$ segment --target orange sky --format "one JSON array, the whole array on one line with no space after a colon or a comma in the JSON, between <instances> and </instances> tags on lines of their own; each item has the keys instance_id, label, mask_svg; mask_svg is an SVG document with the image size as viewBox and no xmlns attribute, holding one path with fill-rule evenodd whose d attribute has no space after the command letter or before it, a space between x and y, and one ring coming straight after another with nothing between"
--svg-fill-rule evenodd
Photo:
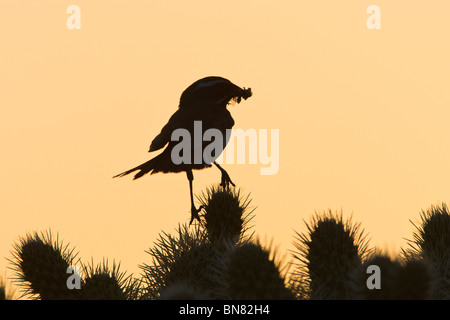
<instances>
[{"instance_id":1,"label":"orange sky","mask_svg":"<svg viewBox=\"0 0 450 320\"><path fill-rule=\"evenodd\" d=\"M372 245L396 251L410 238L413 229L409 219L418 220L420 210L450 198L450 93L448 89L450 69L449 4L443 1L280 1L193 1L4 1L0 5L0 98L1 114L0 139L2 151L0 178L0 255L8 258L13 243L27 232L51 229L78 249L83 260L100 261L104 257L121 261L124 270L139 273L138 264L151 262L146 252L161 230L170 232L190 218L188 183L185 174L153 175L132 182L131 178L111 179L115 175L152 157L147 151L151 141L176 109L181 92L196 79L211 75L220 75L240 86L253 88L254 97L230 108L238 129L279 129L279 172L271 176L260 175L261 164L224 165L234 182L252 195L256 208L253 229L262 239L270 239L285 252L292 248L294 230L304 231L304 222L316 211L339 210L361 223L370 236ZM220 172L213 168L195 172L194 190L197 194L220 179ZM81 8L81 30L68 30L66 8L74 3ZM381 8L381 30L368 30L366 8L374 3ZM0 273L5 273L7 263L4 258L0 263Z\"/></svg>"}]
</instances>

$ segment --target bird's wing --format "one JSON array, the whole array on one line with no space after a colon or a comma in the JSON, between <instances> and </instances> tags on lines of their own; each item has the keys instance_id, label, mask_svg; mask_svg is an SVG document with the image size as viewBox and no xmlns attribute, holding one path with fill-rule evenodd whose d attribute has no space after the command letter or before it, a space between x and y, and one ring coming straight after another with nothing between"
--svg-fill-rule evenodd
<instances>
[{"instance_id":1,"label":"bird's wing","mask_svg":"<svg viewBox=\"0 0 450 320\"><path fill-rule=\"evenodd\" d=\"M203 121L203 129L214 128L224 131L233 127L234 121L227 109L205 108L198 108L194 109L178 109L172 116L167 123L162 129L159 135L155 137L150 146L149 152L161 149L168 143L170 142L173 131L177 129L182 128L192 131L193 122L197 120Z\"/></svg>"},{"instance_id":2,"label":"bird's wing","mask_svg":"<svg viewBox=\"0 0 450 320\"><path fill-rule=\"evenodd\" d=\"M171 138L172 132L178 128L182 128L185 127L185 123L186 121L185 116L178 109L171 117L166 125L162 129L160 133L155 137L150 146L149 152L161 149L169 142Z\"/></svg>"}]
</instances>

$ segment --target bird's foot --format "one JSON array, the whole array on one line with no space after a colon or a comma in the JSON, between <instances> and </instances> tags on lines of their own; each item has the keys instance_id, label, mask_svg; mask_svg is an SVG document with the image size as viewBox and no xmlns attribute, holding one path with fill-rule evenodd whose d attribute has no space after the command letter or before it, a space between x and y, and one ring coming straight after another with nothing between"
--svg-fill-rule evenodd
<instances>
[{"instance_id":1,"label":"bird's foot","mask_svg":"<svg viewBox=\"0 0 450 320\"><path fill-rule=\"evenodd\" d=\"M197 219L200 223L200 218L198 214L204 207L202 204L198 209L193 205L192 204L191 211L191 219L189 225L191 225L194 219Z\"/></svg>"},{"instance_id":2,"label":"bird's foot","mask_svg":"<svg viewBox=\"0 0 450 320\"><path fill-rule=\"evenodd\" d=\"M222 173L220 186L224 188L228 188L230 184L234 187L235 187L235 185L232 181L228 174L224 169L222 172Z\"/></svg>"}]
</instances>

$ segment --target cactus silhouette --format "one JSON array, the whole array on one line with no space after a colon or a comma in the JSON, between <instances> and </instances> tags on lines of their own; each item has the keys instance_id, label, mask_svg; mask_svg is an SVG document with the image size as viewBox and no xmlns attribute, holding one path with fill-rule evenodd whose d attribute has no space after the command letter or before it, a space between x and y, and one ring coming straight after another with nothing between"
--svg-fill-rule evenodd
<instances>
[{"instance_id":1,"label":"cactus silhouette","mask_svg":"<svg viewBox=\"0 0 450 320\"><path fill-rule=\"evenodd\" d=\"M306 223L307 232L302 234L298 233L294 245L297 251L293 255L298 261L296 275L308 282L311 299L349 299L356 298L356 293L360 284L354 277L361 269L363 259L369 252L366 237L358 224L353 224L350 219L344 221L342 215L334 214L330 211L320 214L316 213L310 223Z\"/></svg>"},{"instance_id":2,"label":"cactus silhouette","mask_svg":"<svg viewBox=\"0 0 450 320\"><path fill-rule=\"evenodd\" d=\"M432 274L429 264L421 260L410 260L400 269L394 282L394 299L407 300L425 300L431 298Z\"/></svg>"},{"instance_id":3,"label":"cactus silhouette","mask_svg":"<svg viewBox=\"0 0 450 320\"><path fill-rule=\"evenodd\" d=\"M67 268L78 261L73 250L59 240L58 235L55 240L51 232L29 234L22 238L13 246L12 259L8 259L13 263L11 268L15 274L14 282L18 284L22 292L22 297L35 298L40 298L43 300L49 300L76 299L78 292L69 290L66 283L68 277Z\"/></svg>"},{"instance_id":4,"label":"cactus silhouette","mask_svg":"<svg viewBox=\"0 0 450 320\"><path fill-rule=\"evenodd\" d=\"M222 266L218 273L222 288L227 299L242 300L279 300L294 299L294 295L286 286L286 280L285 269L278 260L273 249L269 250L264 249L258 241L254 242L247 242L234 246L229 246L225 252L221 257L222 261L218 265Z\"/></svg>"},{"instance_id":5,"label":"cactus silhouette","mask_svg":"<svg viewBox=\"0 0 450 320\"><path fill-rule=\"evenodd\" d=\"M12 282L20 287L21 297L46 300L81 299L91 300L106 299L130 300L143 299L187 300L198 299L234 299L238 300L291 299L450 299L450 220L447 204L431 207L420 214L420 223L414 223L413 239L408 241L408 246L399 256L383 254L369 248L367 237L360 224L352 222L351 218L345 219L342 213L334 213L330 210L312 215L304 233L295 232L292 255L293 261L286 262L271 245L264 245L249 232L249 222L254 218L254 210L249 209L250 197L237 188L212 186L198 197L203 209L199 216L200 221L193 225L179 224L173 235L162 230L159 237L147 251L151 261L139 265L141 272L138 278L119 269L120 263L109 264L107 259L97 264L85 264L77 257L77 253L50 231L27 234L13 245L12 256L9 260L13 273ZM368 267L375 265L380 269L380 287L368 286ZM76 278L81 286L70 289L69 278L76 275L69 272L70 266L81 266ZM0 283L0 299L11 299L3 279Z\"/></svg>"},{"instance_id":6,"label":"cactus silhouette","mask_svg":"<svg viewBox=\"0 0 450 320\"><path fill-rule=\"evenodd\" d=\"M432 284L432 299L450 299L450 216L448 206L444 203L437 206L431 206L428 210L420 212L420 223L415 223L411 221L415 228L413 235L413 239L408 241L409 247L403 251L403 254L407 260L419 260L423 259L430 266L433 277Z\"/></svg>"},{"instance_id":7,"label":"cactus silhouette","mask_svg":"<svg viewBox=\"0 0 450 320\"><path fill-rule=\"evenodd\" d=\"M139 294L139 281L130 275L127 276L125 272L120 271L120 264L113 262L112 267L110 267L107 260L103 260L103 262L95 266L93 262L88 265L83 265L83 269L85 276L80 292L80 299L91 300L133 300L137 298Z\"/></svg>"},{"instance_id":8,"label":"cactus silhouette","mask_svg":"<svg viewBox=\"0 0 450 320\"><path fill-rule=\"evenodd\" d=\"M2 284L4 283L0 283L0 300L7 300L6 291L6 287Z\"/></svg>"},{"instance_id":9,"label":"cactus silhouette","mask_svg":"<svg viewBox=\"0 0 450 320\"><path fill-rule=\"evenodd\" d=\"M363 299L374 300L422 300L430 298L431 280L431 274L428 265L421 260L415 260L403 261L397 258L389 256L385 254L377 253L372 255L365 261L363 270L366 270L368 266L373 265L378 266L380 270L380 289L370 289L365 287L362 296ZM363 281L368 275L361 275Z\"/></svg>"},{"instance_id":10,"label":"cactus silhouette","mask_svg":"<svg viewBox=\"0 0 450 320\"><path fill-rule=\"evenodd\" d=\"M161 300L203 300L211 298L210 296L202 292L195 289L187 283L181 282L176 282L171 284L167 286L162 289L159 298Z\"/></svg>"},{"instance_id":11,"label":"cactus silhouette","mask_svg":"<svg viewBox=\"0 0 450 320\"><path fill-rule=\"evenodd\" d=\"M143 297L151 299L159 298L163 292L172 292L176 289L187 285L191 287L196 296L215 298L223 298L223 293L217 290L214 265L218 260L220 253L224 251L227 245L235 245L246 237L245 233L248 228L248 223L251 219L253 211L247 212L250 201L248 195L243 197L241 191L234 188L225 188L212 186L198 198L202 204L204 213L201 214L201 223L191 226L179 224L176 236L163 232L153 247L146 252L152 256L152 264L144 264L140 266L143 271L143 276L145 287Z\"/></svg>"},{"instance_id":12,"label":"cactus silhouette","mask_svg":"<svg viewBox=\"0 0 450 320\"><path fill-rule=\"evenodd\" d=\"M106 261L98 265L83 265L69 245L64 245L57 235L55 240L50 230L46 232L30 234L19 240L14 246L11 259L7 259L13 264L11 268L15 274L14 280L22 291L22 297L46 300L65 300L84 299L88 300L135 299L138 295L138 281L120 270L120 265L114 263L111 269ZM80 269L84 271L85 276L78 273L80 288L69 288L68 281L73 274L77 265L81 265Z\"/></svg>"},{"instance_id":13,"label":"cactus silhouette","mask_svg":"<svg viewBox=\"0 0 450 320\"><path fill-rule=\"evenodd\" d=\"M198 225L193 226L192 232L186 224L178 227L176 236L163 232L153 247L146 251L152 258L152 264L142 264L140 267L143 272L144 291L143 298L148 299L155 299L159 297L163 289L176 284L182 282L196 290L202 292L206 292L212 290L208 279L205 277L209 263L212 258L214 251L211 243L209 243L205 231Z\"/></svg>"},{"instance_id":14,"label":"cactus silhouette","mask_svg":"<svg viewBox=\"0 0 450 320\"><path fill-rule=\"evenodd\" d=\"M363 299L374 300L390 300L394 298L394 287L395 279L401 268L401 264L399 260L393 259L386 254L379 253L375 253L366 260L362 269L361 277L361 281L364 281L367 277L366 271L369 266L377 266L380 270L380 289L371 289L367 288L367 286L363 288L363 292L361 292Z\"/></svg>"},{"instance_id":15,"label":"cactus silhouette","mask_svg":"<svg viewBox=\"0 0 450 320\"><path fill-rule=\"evenodd\" d=\"M213 186L205 191L199 199L204 211L202 216L204 220L204 226L206 229L208 237L211 242L222 240L226 240L235 243L241 240L245 233L249 228L248 224L252 218L251 214L253 210L247 212L250 202L250 195L243 196L240 189L236 189L232 187L223 188L219 186Z\"/></svg>"},{"instance_id":16,"label":"cactus silhouette","mask_svg":"<svg viewBox=\"0 0 450 320\"><path fill-rule=\"evenodd\" d=\"M0 279L0 300L13 300L14 294L15 294L15 290L7 283L6 276L1 278Z\"/></svg>"}]
</instances>

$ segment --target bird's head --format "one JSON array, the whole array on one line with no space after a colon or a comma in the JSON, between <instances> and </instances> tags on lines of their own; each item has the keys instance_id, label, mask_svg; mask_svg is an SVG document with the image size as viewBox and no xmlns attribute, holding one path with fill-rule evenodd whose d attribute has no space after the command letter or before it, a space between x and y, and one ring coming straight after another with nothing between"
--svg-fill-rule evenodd
<instances>
[{"instance_id":1,"label":"bird's head","mask_svg":"<svg viewBox=\"0 0 450 320\"><path fill-rule=\"evenodd\" d=\"M251 88L241 88L237 86L230 81L224 78L215 76L210 76L198 80L189 86L182 94L180 100L180 108L189 107L189 106L196 107L202 105L209 105L214 104L214 105L226 107L229 102L232 101L240 103L242 98L245 100L252 96Z\"/></svg>"}]
</instances>

